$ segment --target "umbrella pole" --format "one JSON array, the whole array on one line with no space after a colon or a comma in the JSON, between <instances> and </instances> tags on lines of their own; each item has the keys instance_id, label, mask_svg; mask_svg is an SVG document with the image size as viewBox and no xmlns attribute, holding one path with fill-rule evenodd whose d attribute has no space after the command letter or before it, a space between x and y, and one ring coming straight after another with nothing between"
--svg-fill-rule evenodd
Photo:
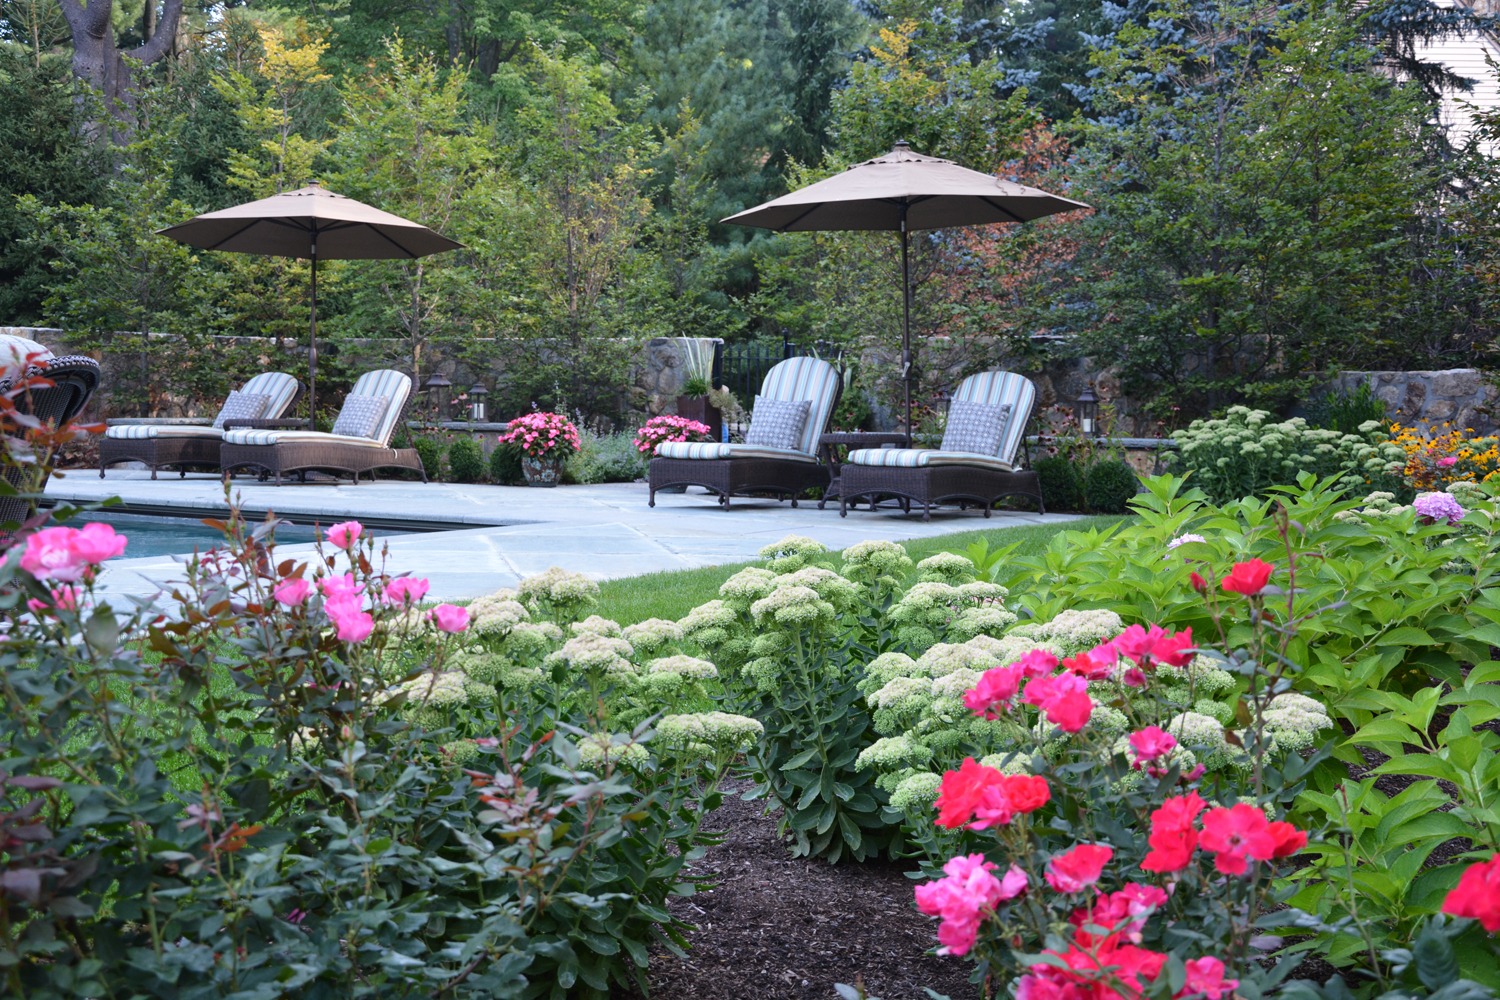
<instances>
[{"instance_id":1,"label":"umbrella pole","mask_svg":"<svg viewBox=\"0 0 1500 1000\"><path fill-rule=\"evenodd\" d=\"M317 265L316 242L311 245L311 313L309 359L309 430L316 430L316 380L317 358Z\"/></svg>"},{"instance_id":2,"label":"umbrella pole","mask_svg":"<svg viewBox=\"0 0 1500 1000\"><path fill-rule=\"evenodd\" d=\"M900 231L903 303L902 350L902 373L904 389L905 426L909 446L914 444L912 421L912 359L910 335L911 286L908 253L909 238L907 224L907 205L904 201L901 206Z\"/></svg>"}]
</instances>

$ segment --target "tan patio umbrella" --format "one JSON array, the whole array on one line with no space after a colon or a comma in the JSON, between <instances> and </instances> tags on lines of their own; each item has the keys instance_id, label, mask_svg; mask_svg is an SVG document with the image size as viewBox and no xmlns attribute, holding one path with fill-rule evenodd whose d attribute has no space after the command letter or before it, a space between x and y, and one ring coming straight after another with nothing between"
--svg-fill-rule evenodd
<instances>
[{"instance_id":1,"label":"tan patio umbrella","mask_svg":"<svg viewBox=\"0 0 1500 1000\"><path fill-rule=\"evenodd\" d=\"M903 282L902 375L905 386L905 414L907 433L911 434L911 398L912 362L910 341L911 279L908 255L910 231L1008 222L1021 223L1062 212L1090 208L1085 204L966 168L950 161L913 152L905 141L898 141L889 154L848 167L844 172L722 220L723 222L782 231L895 231L900 233Z\"/></svg>"},{"instance_id":2,"label":"tan patio umbrella","mask_svg":"<svg viewBox=\"0 0 1500 1000\"><path fill-rule=\"evenodd\" d=\"M315 419L316 385L317 264L319 259L412 259L464 246L421 225L327 190L314 181L306 187L196 217L184 223L159 230L160 234L201 249L309 259L312 266L309 365L309 414Z\"/></svg>"}]
</instances>

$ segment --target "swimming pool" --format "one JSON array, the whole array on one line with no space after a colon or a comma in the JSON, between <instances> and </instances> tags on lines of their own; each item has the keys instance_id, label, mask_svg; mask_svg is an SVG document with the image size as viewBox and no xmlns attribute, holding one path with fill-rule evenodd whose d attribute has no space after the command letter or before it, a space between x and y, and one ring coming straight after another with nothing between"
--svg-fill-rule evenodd
<instances>
[{"instance_id":1,"label":"swimming pool","mask_svg":"<svg viewBox=\"0 0 1500 1000\"><path fill-rule=\"evenodd\" d=\"M90 522L107 524L130 539L126 550L120 558L136 558L169 555L184 555L223 546L223 534L194 517L171 517L111 511L85 511L63 523L76 527ZM320 537L323 529L312 525L283 523L275 531L276 541L283 544L310 543ZM395 532L367 529L366 534L389 537Z\"/></svg>"}]
</instances>

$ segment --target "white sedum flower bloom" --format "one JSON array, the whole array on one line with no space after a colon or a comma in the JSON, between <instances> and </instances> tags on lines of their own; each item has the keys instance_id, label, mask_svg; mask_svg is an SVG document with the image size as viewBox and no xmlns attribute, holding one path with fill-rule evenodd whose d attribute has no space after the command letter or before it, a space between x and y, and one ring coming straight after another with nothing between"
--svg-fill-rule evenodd
<instances>
[{"instance_id":1,"label":"white sedum flower bloom","mask_svg":"<svg viewBox=\"0 0 1500 1000\"><path fill-rule=\"evenodd\" d=\"M763 733L763 727L757 720L744 716L716 711L662 716L656 726L656 738L666 749L689 756L711 757L745 751L754 745Z\"/></svg>"},{"instance_id":2,"label":"white sedum flower bloom","mask_svg":"<svg viewBox=\"0 0 1500 1000\"><path fill-rule=\"evenodd\" d=\"M649 753L646 747L633 741L628 734L613 735L605 731L584 736L578 742L579 766L584 769L595 770L612 765L638 766L649 762Z\"/></svg>"},{"instance_id":3,"label":"white sedum flower bloom","mask_svg":"<svg viewBox=\"0 0 1500 1000\"><path fill-rule=\"evenodd\" d=\"M909 812L925 813L934 806L942 783L942 776L925 772L912 775L902 780L891 793L890 802L893 809Z\"/></svg>"},{"instance_id":4,"label":"white sedum flower bloom","mask_svg":"<svg viewBox=\"0 0 1500 1000\"><path fill-rule=\"evenodd\" d=\"M573 623L570 627L574 635L593 634L608 637L621 637L622 633L621 626L616 622L597 615L592 615L582 621Z\"/></svg>"},{"instance_id":5,"label":"white sedum flower bloom","mask_svg":"<svg viewBox=\"0 0 1500 1000\"><path fill-rule=\"evenodd\" d=\"M707 660L684 655L677 655L653 660L647 664L647 674L670 674L689 679L702 680L715 678L719 675L716 666Z\"/></svg>"},{"instance_id":6,"label":"white sedum flower bloom","mask_svg":"<svg viewBox=\"0 0 1500 1000\"><path fill-rule=\"evenodd\" d=\"M639 652L651 652L684 639L684 629L679 623L659 618L652 618L623 628L623 637Z\"/></svg>"},{"instance_id":7,"label":"white sedum flower bloom","mask_svg":"<svg viewBox=\"0 0 1500 1000\"><path fill-rule=\"evenodd\" d=\"M885 772L921 766L929 761L932 755L927 747L905 735L880 738L861 752L854 763L856 771L871 768L881 772Z\"/></svg>"},{"instance_id":8,"label":"white sedum flower bloom","mask_svg":"<svg viewBox=\"0 0 1500 1000\"><path fill-rule=\"evenodd\" d=\"M628 658L635 652L627 640L591 633L584 633L565 642L562 647L547 658L549 664L561 662L578 671L603 673L607 675L626 676L635 674L635 669Z\"/></svg>"}]
</instances>

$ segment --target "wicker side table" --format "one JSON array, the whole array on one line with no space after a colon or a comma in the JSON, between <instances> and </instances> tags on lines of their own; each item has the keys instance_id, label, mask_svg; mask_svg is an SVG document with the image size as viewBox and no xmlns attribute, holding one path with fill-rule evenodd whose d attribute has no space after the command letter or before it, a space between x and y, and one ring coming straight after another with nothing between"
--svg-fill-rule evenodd
<instances>
[{"instance_id":1,"label":"wicker side table","mask_svg":"<svg viewBox=\"0 0 1500 1000\"><path fill-rule=\"evenodd\" d=\"M855 431L826 433L820 436L819 447L824 462L828 465L831 477L829 485L818 505L819 510L824 509L827 502L840 496L842 464L838 459L838 448L843 447L853 450L864 448L878 448L888 445L903 447L908 446L909 438L904 432Z\"/></svg>"}]
</instances>

